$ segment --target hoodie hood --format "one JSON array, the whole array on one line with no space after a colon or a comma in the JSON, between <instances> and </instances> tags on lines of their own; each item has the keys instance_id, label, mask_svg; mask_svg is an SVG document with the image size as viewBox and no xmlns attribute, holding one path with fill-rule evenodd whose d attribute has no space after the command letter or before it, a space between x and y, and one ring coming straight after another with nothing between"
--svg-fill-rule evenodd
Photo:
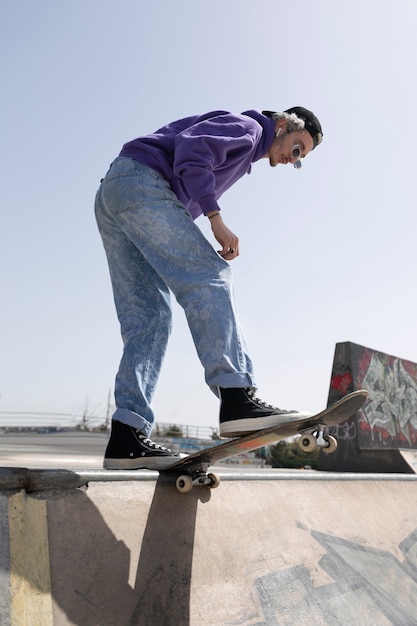
<instances>
[{"instance_id":1,"label":"hoodie hood","mask_svg":"<svg viewBox=\"0 0 417 626\"><path fill-rule=\"evenodd\" d=\"M262 128L262 136L256 148L255 154L253 158L253 162L257 161L267 153L275 137L275 121L267 117L257 110L248 110L241 113L255 120Z\"/></svg>"}]
</instances>

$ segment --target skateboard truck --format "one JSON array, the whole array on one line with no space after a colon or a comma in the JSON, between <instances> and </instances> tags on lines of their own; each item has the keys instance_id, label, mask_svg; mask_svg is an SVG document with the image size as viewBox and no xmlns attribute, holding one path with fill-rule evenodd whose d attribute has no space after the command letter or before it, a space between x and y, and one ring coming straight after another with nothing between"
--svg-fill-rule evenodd
<instances>
[{"instance_id":1,"label":"skateboard truck","mask_svg":"<svg viewBox=\"0 0 417 626\"><path fill-rule=\"evenodd\" d=\"M205 486L211 489L217 488L220 483L220 477L216 474L212 473L208 473L202 469L194 471L190 474L179 475L176 480L176 486L177 490L183 493L189 492L195 486Z\"/></svg>"},{"instance_id":2,"label":"skateboard truck","mask_svg":"<svg viewBox=\"0 0 417 626\"><path fill-rule=\"evenodd\" d=\"M324 453L329 454L334 452L337 448L337 442L336 438L330 435L324 435L324 431L328 427L324 424L317 424L314 428L306 429L306 431L302 433L298 443L300 449L304 452L313 452L318 446Z\"/></svg>"}]
</instances>

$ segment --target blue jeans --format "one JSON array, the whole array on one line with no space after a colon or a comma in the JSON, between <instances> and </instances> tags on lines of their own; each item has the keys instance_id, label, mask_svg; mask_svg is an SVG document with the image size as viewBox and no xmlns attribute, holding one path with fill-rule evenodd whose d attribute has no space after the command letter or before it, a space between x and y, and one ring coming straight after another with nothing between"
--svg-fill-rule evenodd
<instances>
[{"instance_id":1,"label":"blue jeans","mask_svg":"<svg viewBox=\"0 0 417 626\"><path fill-rule=\"evenodd\" d=\"M198 355L204 369L206 382L218 396L218 387L256 387L252 366L236 316L230 266L215 251L194 222L186 208L172 191L167 181L154 170L126 157L118 157L113 163L97 193L95 207L96 217L108 261L114 296L124 347L115 385L116 411L113 418L138 429L149 437L154 419L151 403L164 357L172 323L170 291L184 310Z\"/></svg>"}]
</instances>

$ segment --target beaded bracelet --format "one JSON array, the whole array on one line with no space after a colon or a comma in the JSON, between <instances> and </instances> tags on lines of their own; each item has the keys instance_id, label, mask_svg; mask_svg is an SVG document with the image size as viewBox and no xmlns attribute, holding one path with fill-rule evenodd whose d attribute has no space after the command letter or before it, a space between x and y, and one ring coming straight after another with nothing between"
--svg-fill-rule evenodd
<instances>
[{"instance_id":1,"label":"beaded bracelet","mask_svg":"<svg viewBox=\"0 0 417 626\"><path fill-rule=\"evenodd\" d=\"M207 218L211 219L210 220L219 215L220 215L220 211L218 211Z\"/></svg>"}]
</instances>

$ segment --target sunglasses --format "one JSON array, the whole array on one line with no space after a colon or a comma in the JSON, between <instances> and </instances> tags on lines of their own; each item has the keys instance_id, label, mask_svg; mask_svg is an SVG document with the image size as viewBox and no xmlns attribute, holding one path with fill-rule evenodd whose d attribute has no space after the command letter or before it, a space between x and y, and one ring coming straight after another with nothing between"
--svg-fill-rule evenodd
<instances>
[{"instance_id":1,"label":"sunglasses","mask_svg":"<svg viewBox=\"0 0 417 626\"><path fill-rule=\"evenodd\" d=\"M292 147L291 152L291 154L292 158L298 159L294 162L294 168L299 169L303 166L300 159L302 151L300 145L296 144Z\"/></svg>"}]
</instances>

